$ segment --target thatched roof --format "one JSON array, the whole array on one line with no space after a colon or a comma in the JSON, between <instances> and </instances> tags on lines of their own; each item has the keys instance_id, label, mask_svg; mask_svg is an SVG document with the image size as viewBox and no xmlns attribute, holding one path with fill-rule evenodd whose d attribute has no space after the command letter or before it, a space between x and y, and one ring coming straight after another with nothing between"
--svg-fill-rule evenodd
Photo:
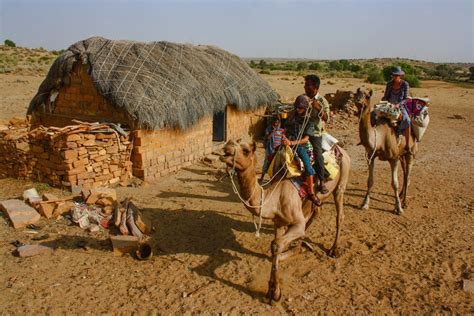
<instances>
[{"instance_id":1,"label":"thatched roof","mask_svg":"<svg viewBox=\"0 0 474 316\"><path fill-rule=\"evenodd\" d=\"M49 72L29 106L28 113L32 113L37 106L43 103L53 89L58 89L71 71L74 63L79 61L90 66L89 70L95 87L111 104L125 111L142 126L154 129L169 127L185 128L191 126L201 118L223 110L227 104L232 104L242 111L253 110L260 106L274 104L278 98L277 93L239 57L216 47L162 42L143 43L139 42L110 40L100 37L93 37L74 44L64 53L55 60Z\"/></svg>"}]
</instances>

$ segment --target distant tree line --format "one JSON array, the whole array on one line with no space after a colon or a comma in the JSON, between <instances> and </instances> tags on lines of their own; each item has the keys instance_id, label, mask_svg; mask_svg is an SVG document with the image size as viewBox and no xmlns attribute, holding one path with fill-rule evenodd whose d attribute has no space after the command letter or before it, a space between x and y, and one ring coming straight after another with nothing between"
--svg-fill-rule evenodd
<instances>
[{"instance_id":1,"label":"distant tree line","mask_svg":"<svg viewBox=\"0 0 474 316\"><path fill-rule=\"evenodd\" d=\"M420 80L428 80L432 79L436 80L457 81L474 81L474 66L470 67L468 72L464 69L458 66L445 64L439 64L432 66L423 66L410 64L409 62L395 62L389 65L381 66L370 61L365 61L353 62L345 59L328 61L282 61L270 62L262 59L258 61L252 60L249 62L251 68L258 69L260 73L269 74L273 71L295 71L303 74L312 71L320 73L325 73L329 76L342 77L349 76L359 78L365 78L369 83L384 84L391 78L391 72L394 67L399 66L404 70L405 74L404 79L409 83L411 87L420 87Z\"/></svg>"}]
</instances>

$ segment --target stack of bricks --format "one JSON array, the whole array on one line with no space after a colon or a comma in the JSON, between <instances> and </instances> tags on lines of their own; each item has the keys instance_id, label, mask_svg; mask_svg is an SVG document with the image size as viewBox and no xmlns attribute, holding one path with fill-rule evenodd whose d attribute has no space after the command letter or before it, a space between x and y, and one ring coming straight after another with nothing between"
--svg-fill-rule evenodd
<instances>
[{"instance_id":1,"label":"stack of bricks","mask_svg":"<svg viewBox=\"0 0 474 316\"><path fill-rule=\"evenodd\" d=\"M0 131L0 178L13 177L21 179L27 179L32 177L34 164L31 161L32 155L28 141L28 133L27 128L11 128Z\"/></svg>"},{"instance_id":2,"label":"stack of bricks","mask_svg":"<svg viewBox=\"0 0 474 316\"><path fill-rule=\"evenodd\" d=\"M44 129L39 133L35 130L30 133L30 145L36 161L35 169L40 180L57 186L73 187L77 186L86 189L101 187L126 181L131 176L132 164L129 159L132 145L127 136L121 136L112 130L102 131L84 130L80 128L63 133Z\"/></svg>"},{"instance_id":3,"label":"stack of bricks","mask_svg":"<svg viewBox=\"0 0 474 316\"><path fill-rule=\"evenodd\" d=\"M130 156L133 144L129 139L128 135L121 135L107 125L93 124L81 124L62 128L51 127L47 128L41 126L29 132L27 128L11 128L0 132L0 178L10 177L36 180L60 187L80 187L86 189L103 187L125 181L131 177L132 167Z\"/></svg>"}]
</instances>

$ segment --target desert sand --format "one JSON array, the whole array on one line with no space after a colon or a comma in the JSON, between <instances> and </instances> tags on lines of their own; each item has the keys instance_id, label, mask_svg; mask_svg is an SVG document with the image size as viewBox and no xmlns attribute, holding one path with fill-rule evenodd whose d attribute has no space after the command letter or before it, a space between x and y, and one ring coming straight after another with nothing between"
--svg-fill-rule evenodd
<instances>
[{"instance_id":1,"label":"desert sand","mask_svg":"<svg viewBox=\"0 0 474 316\"><path fill-rule=\"evenodd\" d=\"M261 238L256 238L252 219L233 192L228 178L217 181L224 171L223 164L216 162L212 164L198 163L169 176L136 188L117 187L119 198L131 196L152 220L155 230L150 239L155 256L149 261L138 261L129 255L117 256L112 253L107 230L94 233L84 231L64 218L57 220L40 220L41 234L48 233L49 239L41 241L29 240L36 235L27 229L13 229L4 215L0 220L0 305L3 314L193 314L197 313L228 314L314 314L318 312L332 314L474 314L474 294L462 289L461 279L474 280L474 157L474 102L474 89L437 81L422 81L422 88L411 89L414 96L429 96L432 100L430 125L419 148L409 192L409 203L402 216L395 216L388 163L376 161L375 185L369 210L359 210L365 192L367 171L363 148L358 145L357 118L338 115L337 129L329 126L331 134L341 140L352 158L352 171L345 197L345 214L338 258L330 258L324 252L331 246L335 229L335 212L333 203L325 204L321 215L308 230L307 237L315 244L315 249L283 263L283 297L280 303L270 306L263 301L270 271L270 243L273 238L272 222L264 222ZM17 75L0 75L0 119L23 115L42 78ZM374 88L374 100L380 99L384 86L366 84L360 79L323 79L321 90L323 94L342 89L355 91L359 87ZM263 76L288 102L303 91L302 77ZM14 240L30 243L47 245L57 248L53 254L26 258L14 257ZM11 179L0 179L0 200L17 197L35 183ZM48 192L64 195L69 193L49 188ZM258 153L261 161L264 148L260 146Z\"/></svg>"}]
</instances>

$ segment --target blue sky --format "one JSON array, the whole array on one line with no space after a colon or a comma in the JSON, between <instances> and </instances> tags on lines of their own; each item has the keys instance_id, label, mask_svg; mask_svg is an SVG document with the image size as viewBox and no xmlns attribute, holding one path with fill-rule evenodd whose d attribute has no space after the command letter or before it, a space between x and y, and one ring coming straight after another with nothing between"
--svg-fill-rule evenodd
<instances>
[{"instance_id":1,"label":"blue sky","mask_svg":"<svg viewBox=\"0 0 474 316\"><path fill-rule=\"evenodd\" d=\"M66 48L76 41L97 35L112 39L129 39L139 41L169 41L216 45L242 57L269 57L327 59L389 57L401 57L441 62L474 62L474 0L399 0L395 1L377 0L326 0L302 1L266 0L244 1L208 1L188 0L168 1L134 0L0 0L0 40L11 39L21 46L54 49Z\"/></svg>"}]
</instances>

